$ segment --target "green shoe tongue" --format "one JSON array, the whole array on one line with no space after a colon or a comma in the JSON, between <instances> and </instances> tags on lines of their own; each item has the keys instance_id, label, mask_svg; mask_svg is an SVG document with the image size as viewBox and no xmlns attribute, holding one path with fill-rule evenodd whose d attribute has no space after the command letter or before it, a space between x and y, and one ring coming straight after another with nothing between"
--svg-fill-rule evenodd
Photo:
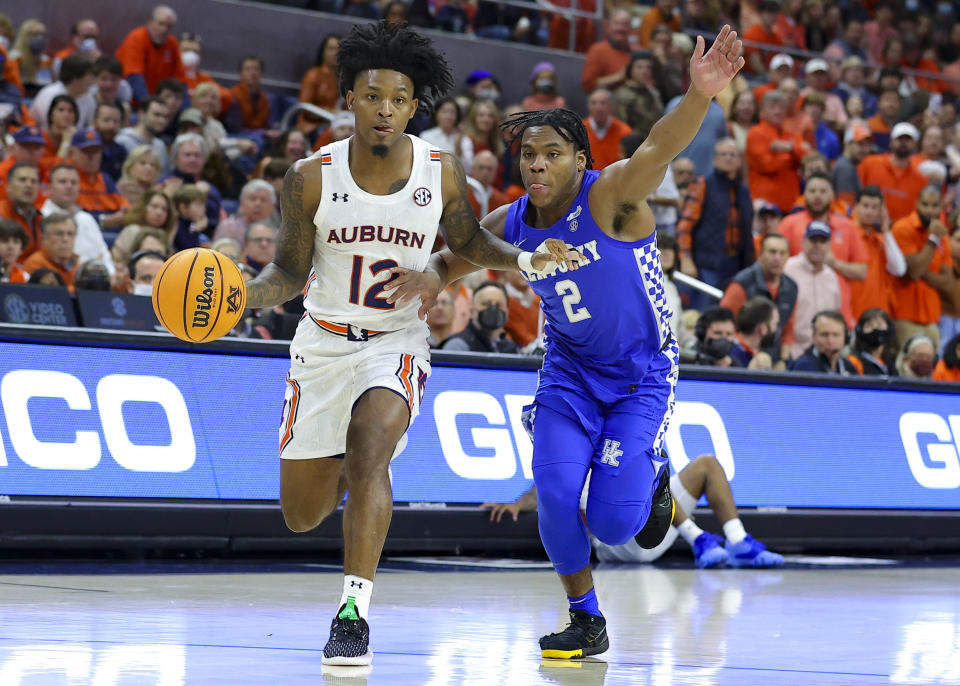
<instances>
[{"instance_id":1,"label":"green shoe tongue","mask_svg":"<svg viewBox=\"0 0 960 686\"><path fill-rule=\"evenodd\" d=\"M338 615L338 619L347 619L357 621L359 617L355 607L355 598L349 595L344 607Z\"/></svg>"}]
</instances>

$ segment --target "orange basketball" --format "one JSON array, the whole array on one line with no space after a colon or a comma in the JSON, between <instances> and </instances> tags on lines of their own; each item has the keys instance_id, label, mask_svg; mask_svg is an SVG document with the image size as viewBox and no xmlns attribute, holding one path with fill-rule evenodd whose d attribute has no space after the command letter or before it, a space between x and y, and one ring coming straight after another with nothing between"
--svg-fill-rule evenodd
<instances>
[{"instance_id":1,"label":"orange basketball","mask_svg":"<svg viewBox=\"0 0 960 686\"><path fill-rule=\"evenodd\" d=\"M160 323L175 336L187 342L209 342L226 335L241 320L246 304L246 286L240 270L229 258L215 251L204 248L193 248L176 253L165 262L155 279L152 297L153 308Z\"/></svg>"}]
</instances>

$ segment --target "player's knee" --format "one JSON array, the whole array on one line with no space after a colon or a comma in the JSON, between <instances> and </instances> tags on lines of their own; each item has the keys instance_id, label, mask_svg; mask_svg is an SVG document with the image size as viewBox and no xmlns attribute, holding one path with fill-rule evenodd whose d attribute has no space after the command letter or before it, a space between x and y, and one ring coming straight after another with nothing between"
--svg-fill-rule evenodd
<instances>
[{"instance_id":1,"label":"player's knee","mask_svg":"<svg viewBox=\"0 0 960 686\"><path fill-rule=\"evenodd\" d=\"M281 504L282 513L287 528L296 533L301 533L309 531L317 527L324 518L323 513L311 512L305 512L300 508L292 507Z\"/></svg>"},{"instance_id":2,"label":"player's knee","mask_svg":"<svg viewBox=\"0 0 960 686\"><path fill-rule=\"evenodd\" d=\"M587 527L594 536L602 542L612 546L622 544L628 541L640 530L649 513L649 507L599 504L591 503L587 511Z\"/></svg>"},{"instance_id":3,"label":"player's knee","mask_svg":"<svg viewBox=\"0 0 960 686\"><path fill-rule=\"evenodd\" d=\"M568 515L579 516L579 506L580 494L578 489L573 484L569 484L559 481L547 484L544 479L538 479L538 488L537 492L538 508L541 517L561 516Z\"/></svg>"}]
</instances>

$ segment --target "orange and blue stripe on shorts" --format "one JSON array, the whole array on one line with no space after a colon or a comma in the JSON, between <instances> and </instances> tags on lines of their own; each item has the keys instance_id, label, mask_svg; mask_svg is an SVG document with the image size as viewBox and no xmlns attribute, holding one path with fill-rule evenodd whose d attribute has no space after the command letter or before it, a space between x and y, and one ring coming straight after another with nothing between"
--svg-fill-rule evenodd
<instances>
[{"instance_id":1,"label":"orange and blue stripe on shorts","mask_svg":"<svg viewBox=\"0 0 960 686\"><path fill-rule=\"evenodd\" d=\"M414 405L415 399L413 383L413 373L415 368L414 361L414 356L409 354L403 354L401 357L401 363L396 373L404 387L407 397L408 408L412 416L414 409Z\"/></svg>"},{"instance_id":2,"label":"orange and blue stripe on shorts","mask_svg":"<svg viewBox=\"0 0 960 686\"><path fill-rule=\"evenodd\" d=\"M289 403L289 409L286 402L284 408L286 416L284 422L285 430L280 442L280 454L293 438L293 426L295 422L299 407L300 395L300 385L296 380L291 378L288 374L285 381L292 387L292 394Z\"/></svg>"}]
</instances>

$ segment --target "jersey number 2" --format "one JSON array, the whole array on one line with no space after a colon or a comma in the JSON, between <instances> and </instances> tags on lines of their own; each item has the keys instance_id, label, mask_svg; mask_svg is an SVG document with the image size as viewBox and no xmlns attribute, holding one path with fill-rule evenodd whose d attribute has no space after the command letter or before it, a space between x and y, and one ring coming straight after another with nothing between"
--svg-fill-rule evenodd
<instances>
[{"instance_id":1,"label":"jersey number 2","mask_svg":"<svg viewBox=\"0 0 960 686\"><path fill-rule=\"evenodd\" d=\"M555 284L555 289L557 294L562 297L562 303L569 322L574 323L591 318L591 315L585 306L577 307L581 300L581 296L578 286L574 281L568 279L560 281Z\"/></svg>"},{"instance_id":2,"label":"jersey number 2","mask_svg":"<svg viewBox=\"0 0 960 686\"><path fill-rule=\"evenodd\" d=\"M366 291L362 304L367 307L383 310L394 309L395 305L386 301L381 294L388 284L398 277L396 273L388 278L374 283ZM360 304L359 300L364 257L354 255L353 260L353 267L350 282L350 290L349 301L353 304ZM399 266L394 260L384 259L370 265L369 270L374 277L383 272Z\"/></svg>"}]
</instances>

